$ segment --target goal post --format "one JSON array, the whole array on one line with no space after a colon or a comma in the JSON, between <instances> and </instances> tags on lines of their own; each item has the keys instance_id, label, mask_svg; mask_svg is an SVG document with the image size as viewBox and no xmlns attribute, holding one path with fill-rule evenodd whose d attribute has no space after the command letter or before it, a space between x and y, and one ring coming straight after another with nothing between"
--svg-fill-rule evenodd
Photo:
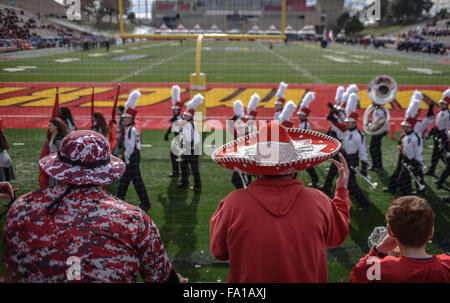
<instances>
[{"instance_id":1,"label":"goal post","mask_svg":"<svg viewBox=\"0 0 450 303\"><path fill-rule=\"evenodd\" d=\"M119 8L119 21L120 37L123 39L176 39L191 39L197 41L196 49L195 68L195 72L190 74L190 83L190 99L197 94L204 94L206 90L206 75L201 72L201 65L202 43L203 39L246 40L285 40L286 38L285 32L286 22L286 0L282 0L281 29L281 35L263 35L241 34L207 34L209 33L201 34L124 34L123 9L123 0L118 0ZM208 105L206 101L198 107L197 111L201 113L200 121L196 121L200 130L205 131L207 117L207 113L206 113Z\"/></svg>"}]
</instances>

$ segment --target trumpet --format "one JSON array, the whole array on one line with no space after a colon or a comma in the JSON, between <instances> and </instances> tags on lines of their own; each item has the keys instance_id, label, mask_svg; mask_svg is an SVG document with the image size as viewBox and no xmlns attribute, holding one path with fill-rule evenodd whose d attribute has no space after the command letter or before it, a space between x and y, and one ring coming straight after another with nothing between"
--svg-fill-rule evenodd
<instances>
[{"instance_id":1,"label":"trumpet","mask_svg":"<svg viewBox=\"0 0 450 303\"><path fill-rule=\"evenodd\" d=\"M378 183L374 182L371 181L371 179L365 176L357 169L352 166L351 165L351 169L355 171L358 176L360 177L369 184L371 190L375 190L378 185Z\"/></svg>"},{"instance_id":2,"label":"trumpet","mask_svg":"<svg viewBox=\"0 0 450 303\"><path fill-rule=\"evenodd\" d=\"M411 166L406 163L404 163L405 168L407 169L410 175L415 181L418 187L418 190L421 191L425 189L425 184L424 186L413 172L410 167Z\"/></svg>"}]
</instances>

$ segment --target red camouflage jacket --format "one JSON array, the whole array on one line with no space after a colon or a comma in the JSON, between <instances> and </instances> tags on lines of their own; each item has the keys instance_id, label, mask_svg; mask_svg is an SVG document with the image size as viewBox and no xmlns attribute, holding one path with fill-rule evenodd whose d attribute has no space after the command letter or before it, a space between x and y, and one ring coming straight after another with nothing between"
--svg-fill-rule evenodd
<instances>
[{"instance_id":1,"label":"red camouflage jacket","mask_svg":"<svg viewBox=\"0 0 450 303\"><path fill-rule=\"evenodd\" d=\"M65 196L56 212L53 216L47 214L47 207L66 191L68 185L59 185L55 187L32 191L22 196L13 204L7 215L3 230L5 246L4 272L6 281L13 282L136 282L139 272L144 282L165 282L169 277L172 267L160 238L159 231L153 222L141 209L116 198L101 187L75 187Z\"/></svg>"}]
</instances>

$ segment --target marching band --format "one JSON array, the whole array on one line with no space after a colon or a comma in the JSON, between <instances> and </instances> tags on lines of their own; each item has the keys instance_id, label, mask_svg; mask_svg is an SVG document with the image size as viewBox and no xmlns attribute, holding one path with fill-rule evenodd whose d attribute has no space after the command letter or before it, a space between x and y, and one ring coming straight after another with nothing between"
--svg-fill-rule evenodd
<instances>
[{"instance_id":1,"label":"marching band","mask_svg":"<svg viewBox=\"0 0 450 303\"><path fill-rule=\"evenodd\" d=\"M394 100L397 92L397 85L394 79L388 76L377 76L370 81L368 87L368 95L373 103L364 111L362 131L358 129L357 124L359 117L356 111L360 103L357 85L352 84L345 88L341 86L337 87L334 104L328 101L329 113L326 119L331 123L327 135L340 140L343 154L350 167L348 190L358 203L360 212L366 210L372 204L358 185L358 178L367 183L373 191L378 185L368 174L368 170L383 169L382 144L383 139L390 131L390 114L387 105ZM437 187L441 189L450 172L450 148L449 143L450 116L449 112L450 88L443 93L439 106L439 111L434 114L434 101L426 100L420 91L414 91L401 126L403 131L399 141L399 153L396 167L383 191L388 193L397 194L397 188L402 195L425 195L426 186L423 175L435 176ZM170 156L172 167L169 177L174 178L182 177L177 186L188 189L189 181L188 177L192 173L194 184L190 189L196 192L201 192L198 146L202 143L202 138L194 119L196 109L204 100L204 96L198 94L189 101L183 114L184 102L180 99L180 86L174 85L172 89L172 117L169 121L170 125L164 135L164 140L169 141L170 133L175 134L171 144ZM140 91L133 91L121 111L119 127L115 130L119 138L113 149L113 155L123 154L127 169L120 181L117 197L125 198L129 183L133 181L141 202L140 207L146 210L150 209L151 205L140 171L141 134L134 121L137 112L135 108L140 95ZM286 101L284 97L288 84L281 82L275 94L275 110L274 119L286 128L294 128L293 116L296 111L299 120L298 129L312 130L312 126L308 120L311 105L316 98L316 93L311 91L305 93L298 105L292 100ZM227 130L232 133L235 140L259 131L256 119L260 96L256 93L251 96L246 109L241 100L234 100L233 105L234 116L227 123ZM337 173L335 165L331 165L325 178L323 185L319 186L319 176L315 167L306 169L312 182L308 185L329 193ZM245 188L252 182L252 176L235 169L231 178L232 183L236 189ZM424 140L432 136L434 144L429 169L425 172L426 165L423 158ZM429 107L426 117L422 120L418 119L420 106L423 101L428 102ZM440 176L436 176L435 172L440 160L444 161L445 167ZM75 128L72 116L66 114L67 124ZM370 146L368 150L366 135L370 136ZM432 129L428 134L427 129L434 123ZM414 192L412 184L417 188Z\"/></svg>"}]
</instances>

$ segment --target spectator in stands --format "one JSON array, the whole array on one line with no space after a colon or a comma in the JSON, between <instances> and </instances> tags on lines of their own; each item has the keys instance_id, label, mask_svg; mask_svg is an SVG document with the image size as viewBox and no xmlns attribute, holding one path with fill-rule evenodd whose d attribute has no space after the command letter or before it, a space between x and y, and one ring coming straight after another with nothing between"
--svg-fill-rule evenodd
<instances>
[{"instance_id":1,"label":"spectator in stands","mask_svg":"<svg viewBox=\"0 0 450 303\"><path fill-rule=\"evenodd\" d=\"M266 175L261 175L245 189L235 190L222 201L210 221L210 233L211 253L214 258L221 260L230 260L229 282L262 283L285 282L328 282L326 254L325 247L334 247L342 244L349 234L348 230L350 202L347 187L349 171L344 157L339 153L341 162L330 160L338 167L339 175L333 201L319 190L304 187L303 183L294 177L296 170L291 161L295 156L295 148L290 147L293 139L287 134L285 129L276 122L270 122L261 129L258 135L258 141L240 153L238 149L231 157L235 166L238 162L246 163L238 168L247 174L246 169L252 168L254 172L259 169ZM224 150L219 163L225 163L227 155ZM245 155L252 157L257 160L248 161ZM225 149L231 152L233 147ZM282 159L276 161L277 155ZM272 149L279 147L278 151Z\"/></svg>"},{"instance_id":2,"label":"spectator in stands","mask_svg":"<svg viewBox=\"0 0 450 303\"><path fill-rule=\"evenodd\" d=\"M94 123L91 128L91 130L95 131L101 134L106 138L108 138L109 130L109 128L105 118L103 114L99 112L94 112L92 118Z\"/></svg>"},{"instance_id":3,"label":"spectator in stands","mask_svg":"<svg viewBox=\"0 0 450 303\"><path fill-rule=\"evenodd\" d=\"M353 269L350 276L350 282L386 282L405 283L450 282L450 256L445 254L435 255L431 255L426 252L426 244L428 240L432 239L434 231L434 222L435 216L429 204L425 199L415 196L402 196L393 201L386 214L388 234L379 244L372 248L368 254L363 258L359 262ZM394 251L400 251L400 257L392 255ZM378 262L378 272L373 266L374 262Z\"/></svg>"},{"instance_id":4,"label":"spectator in stands","mask_svg":"<svg viewBox=\"0 0 450 303\"><path fill-rule=\"evenodd\" d=\"M60 107L58 113L58 117L62 119L66 125L69 131L73 131L77 130L77 127L73 116L70 109L67 107Z\"/></svg>"},{"instance_id":5,"label":"spectator in stands","mask_svg":"<svg viewBox=\"0 0 450 303\"><path fill-rule=\"evenodd\" d=\"M38 164L49 175L61 182L59 186L30 192L18 198L12 205L7 215L3 230L5 251L4 266L5 281L10 282L136 282L139 273L145 282L178 282L181 276L177 275L167 255L158 230L148 215L138 208L115 197L101 187L117 180L125 170L125 164L119 158L110 155L108 141L102 136L92 131L85 130L72 132L63 140L58 153L42 158Z\"/></svg>"}]
</instances>

